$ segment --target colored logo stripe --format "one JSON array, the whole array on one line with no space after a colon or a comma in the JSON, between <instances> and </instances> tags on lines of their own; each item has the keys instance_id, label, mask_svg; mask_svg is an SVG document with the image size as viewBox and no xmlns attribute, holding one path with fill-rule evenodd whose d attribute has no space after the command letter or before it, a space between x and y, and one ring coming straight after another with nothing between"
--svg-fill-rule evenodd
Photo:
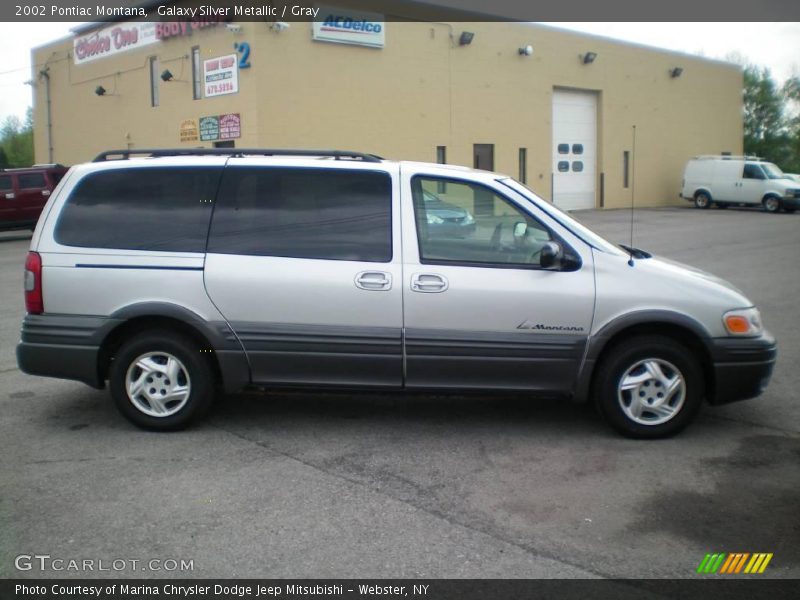
<instances>
[{"instance_id":1,"label":"colored logo stripe","mask_svg":"<svg viewBox=\"0 0 800 600\"><path fill-rule=\"evenodd\" d=\"M704 574L737 574L741 573L750 574L759 574L764 572L767 566L773 557L773 553L707 553L699 565L696 572Z\"/></svg>"}]
</instances>

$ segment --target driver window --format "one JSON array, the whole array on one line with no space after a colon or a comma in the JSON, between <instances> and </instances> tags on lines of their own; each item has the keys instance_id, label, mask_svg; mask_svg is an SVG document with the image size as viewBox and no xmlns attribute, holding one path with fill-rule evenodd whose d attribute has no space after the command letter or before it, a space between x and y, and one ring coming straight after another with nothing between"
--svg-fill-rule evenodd
<instances>
[{"instance_id":1,"label":"driver window","mask_svg":"<svg viewBox=\"0 0 800 600\"><path fill-rule=\"evenodd\" d=\"M761 180L765 179L765 175L759 166L754 164L745 164L743 172L743 179L756 179Z\"/></svg>"},{"instance_id":2,"label":"driver window","mask_svg":"<svg viewBox=\"0 0 800 600\"><path fill-rule=\"evenodd\" d=\"M540 223L498 194L484 186L457 180L418 176L412 180L412 186L421 262L447 262L470 263L493 265L509 265L534 266L539 264L539 255L544 243L553 240L551 233Z\"/></svg>"}]
</instances>

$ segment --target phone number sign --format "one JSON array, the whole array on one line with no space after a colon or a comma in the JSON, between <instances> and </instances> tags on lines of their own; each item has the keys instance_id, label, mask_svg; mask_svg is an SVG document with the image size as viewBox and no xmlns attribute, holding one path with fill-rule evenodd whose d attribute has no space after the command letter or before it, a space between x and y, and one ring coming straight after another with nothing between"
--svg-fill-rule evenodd
<instances>
[{"instance_id":1,"label":"phone number sign","mask_svg":"<svg viewBox=\"0 0 800 600\"><path fill-rule=\"evenodd\" d=\"M228 55L204 60L204 93L205 97L211 97L235 93L239 92L237 54Z\"/></svg>"}]
</instances>

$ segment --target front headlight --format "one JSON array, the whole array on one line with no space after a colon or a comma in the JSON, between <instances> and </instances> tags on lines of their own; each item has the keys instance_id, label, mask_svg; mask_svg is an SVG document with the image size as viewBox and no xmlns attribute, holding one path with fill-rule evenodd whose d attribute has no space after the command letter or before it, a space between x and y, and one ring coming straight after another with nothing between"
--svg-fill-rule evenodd
<instances>
[{"instance_id":1,"label":"front headlight","mask_svg":"<svg viewBox=\"0 0 800 600\"><path fill-rule=\"evenodd\" d=\"M463 219L463 223L467 225L473 224L475 222L474 218L471 213L467 212L465 218Z\"/></svg>"},{"instance_id":2,"label":"front headlight","mask_svg":"<svg viewBox=\"0 0 800 600\"><path fill-rule=\"evenodd\" d=\"M756 336L761 334L763 330L760 313L757 308L752 307L745 309L739 309L726 312L723 316L723 321L725 328L730 335L735 336Z\"/></svg>"},{"instance_id":3,"label":"front headlight","mask_svg":"<svg viewBox=\"0 0 800 600\"><path fill-rule=\"evenodd\" d=\"M428 213L427 216L427 223L433 225L439 225L444 223L444 219L436 215L435 215Z\"/></svg>"}]
</instances>

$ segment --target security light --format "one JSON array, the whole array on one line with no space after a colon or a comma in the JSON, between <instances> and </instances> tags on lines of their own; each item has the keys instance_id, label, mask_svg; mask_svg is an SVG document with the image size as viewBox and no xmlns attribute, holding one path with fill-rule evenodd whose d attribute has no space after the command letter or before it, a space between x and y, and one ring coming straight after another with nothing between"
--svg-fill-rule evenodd
<instances>
[{"instance_id":1,"label":"security light","mask_svg":"<svg viewBox=\"0 0 800 600\"><path fill-rule=\"evenodd\" d=\"M682 67L675 67L671 69L670 69L669 73L672 78L676 78L681 76L683 69Z\"/></svg>"},{"instance_id":2,"label":"security light","mask_svg":"<svg viewBox=\"0 0 800 600\"><path fill-rule=\"evenodd\" d=\"M102 85L98 85L95 90L95 94L99 96L103 96L106 94L106 90Z\"/></svg>"},{"instance_id":3,"label":"security light","mask_svg":"<svg viewBox=\"0 0 800 600\"><path fill-rule=\"evenodd\" d=\"M590 64L594 62L597 56L597 52L593 52L589 51L591 52L586 52L582 57L582 63L585 64Z\"/></svg>"},{"instance_id":4,"label":"security light","mask_svg":"<svg viewBox=\"0 0 800 600\"><path fill-rule=\"evenodd\" d=\"M473 39L475 34L472 32L464 31L460 34L459 41L459 45L462 46L470 45Z\"/></svg>"},{"instance_id":5,"label":"security light","mask_svg":"<svg viewBox=\"0 0 800 600\"><path fill-rule=\"evenodd\" d=\"M160 78L165 82L167 82L173 80L173 74L167 69L166 69L161 73Z\"/></svg>"},{"instance_id":6,"label":"security light","mask_svg":"<svg viewBox=\"0 0 800 600\"><path fill-rule=\"evenodd\" d=\"M518 54L522 56L531 56L533 53L533 46L531 45L527 45L518 49Z\"/></svg>"}]
</instances>

